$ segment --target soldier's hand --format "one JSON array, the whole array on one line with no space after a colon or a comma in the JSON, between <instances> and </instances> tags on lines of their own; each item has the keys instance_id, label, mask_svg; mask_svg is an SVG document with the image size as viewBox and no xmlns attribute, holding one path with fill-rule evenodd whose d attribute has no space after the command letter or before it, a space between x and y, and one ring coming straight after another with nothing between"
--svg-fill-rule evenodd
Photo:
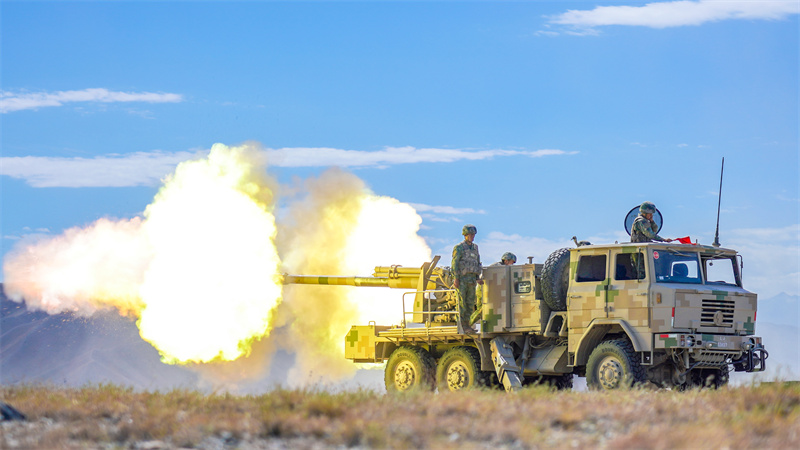
<instances>
[{"instance_id":1,"label":"soldier's hand","mask_svg":"<svg viewBox=\"0 0 800 450\"><path fill-rule=\"evenodd\" d=\"M454 286L457 290L459 288L459 284L460 284L458 279L456 278L454 282Z\"/></svg>"},{"instance_id":2,"label":"soldier's hand","mask_svg":"<svg viewBox=\"0 0 800 450\"><path fill-rule=\"evenodd\" d=\"M668 243L674 241L674 239L668 239L670 238L666 239L666 243L667 241Z\"/></svg>"}]
</instances>

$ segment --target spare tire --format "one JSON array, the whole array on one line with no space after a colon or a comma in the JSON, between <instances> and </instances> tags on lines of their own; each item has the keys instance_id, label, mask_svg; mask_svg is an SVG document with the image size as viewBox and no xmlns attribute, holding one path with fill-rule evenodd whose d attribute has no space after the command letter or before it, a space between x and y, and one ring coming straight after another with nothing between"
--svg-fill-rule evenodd
<instances>
[{"instance_id":1,"label":"spare tire","mask_svg":"<svg viewBox=\"0 0 800 450\"><path fill-rule=\"evenodd\" d=\"M562 248L550 254L544 264L541 280L542 284L542 294L547 305L554 311L563 311L567 309L566 299L569 282L569 272L570 248Z\"/></svg>"}]
</instances>

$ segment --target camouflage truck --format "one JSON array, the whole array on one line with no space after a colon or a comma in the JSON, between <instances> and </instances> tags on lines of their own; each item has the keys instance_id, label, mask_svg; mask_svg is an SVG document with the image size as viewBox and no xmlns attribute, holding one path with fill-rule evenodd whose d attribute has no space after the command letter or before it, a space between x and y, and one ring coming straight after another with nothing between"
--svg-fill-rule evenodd
<instances>
[{"instance_id":1,"label":"camouflage truck","mask_svg":"<svg viewBox=\"0 0 800 450\"><path fill-rule=\"evenodd\" d=\"M590 389L610 390L641 384L681 389L706 386L717 387L727 383L729 371L763 372L768 354L755 331L757 295L742 288L741 259L735 250L701 245L652 242L581 246L554 251L543 264L484 267L478 333L472 334L459 333L455 293L449 268L436 267L439 257L417 269L395 266L377 267L372 277L331 277L285 276L285 283L392 287L410 290L402 295L403 319L400 325L354 325L344 339L344 357L359 363L386 363L385 382L388 391L419 389L459 390L482 386L501 385L510 392L532 383L546 383L560 389L571 389L574 375L586 377Z\"/></svg>"}]
</instances>

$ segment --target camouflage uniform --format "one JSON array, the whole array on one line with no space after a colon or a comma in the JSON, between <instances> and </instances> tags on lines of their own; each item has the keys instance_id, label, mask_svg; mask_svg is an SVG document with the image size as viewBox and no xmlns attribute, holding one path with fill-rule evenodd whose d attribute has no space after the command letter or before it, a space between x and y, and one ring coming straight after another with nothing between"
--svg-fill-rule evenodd
<instances>
[{"instance_id":1,"label":"camouflage uniform","mask_svg":"<svg viewBox=\"0 0 800 450\"><path fill-rule=\"evenodd\" d=\"M666 240L657 234L658 227L654 221L648 220L639 213L632 226L631 233L631 242L641 242L664 241Z\"/></svg>"},{"instance_id":2,"label":"camouflage uniform","mask_svg":"<svg viewBox=\"0 0 800 450\"><path fill-rule=\"evenodd\" d=\"M476 291L477 281L481 275L482 269L478 248L476 244L468 242L466 239L454 247L451 267L453 275L459 282L458 292L459 302L459 316L462 322L466 326L471 325L470 321L470 317L476 309Z\"/></svg>"},{"instance_id":3,"label":"camouflage uniform","mask_svg":"<svg viewBox=\"0 0 800 450\"><path fill-rule=\"evenodd\" d=\"M653 214L656 212L656 208L654 204L650 202L643 202L640 208L640 212L634 221L631 227L631 241L636 243L658 241L667 241L658 235L658 227L655 221L646 219L643 215L647 213Z\"/></svg>"}]
</instances>

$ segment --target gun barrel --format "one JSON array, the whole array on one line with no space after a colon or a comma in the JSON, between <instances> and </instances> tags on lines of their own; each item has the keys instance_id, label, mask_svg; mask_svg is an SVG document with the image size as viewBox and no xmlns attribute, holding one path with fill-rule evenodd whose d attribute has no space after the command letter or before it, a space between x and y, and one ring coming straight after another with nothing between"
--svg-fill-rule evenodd
<instances>
[{"instance_id":1,"label":"gun barrel","mask_svg":"<svg viewBox=\"0 0 800 450\"><path fill-rule=\"evenodd\" d=\"M385 287L407 289L411 289L416 288L416 280L409 278L392 279L385 277L358 277L336 276L317 276L295 275L285 275L282 283L287 284L322 285L356 286L363 287Z\"/></svg>"},{"instance_id":2,"label":"gun barrel","mask_svg":"<svg viewBox=\"0 0 800 450\"><path fill-rule=\"evenodd\" d=\"M383 276L386 274L392 274L414 276L419 276L421 272L421 268L406 267L398 266L375 266L375 272L376 276Z\"/></svg>"}]
</instances>

